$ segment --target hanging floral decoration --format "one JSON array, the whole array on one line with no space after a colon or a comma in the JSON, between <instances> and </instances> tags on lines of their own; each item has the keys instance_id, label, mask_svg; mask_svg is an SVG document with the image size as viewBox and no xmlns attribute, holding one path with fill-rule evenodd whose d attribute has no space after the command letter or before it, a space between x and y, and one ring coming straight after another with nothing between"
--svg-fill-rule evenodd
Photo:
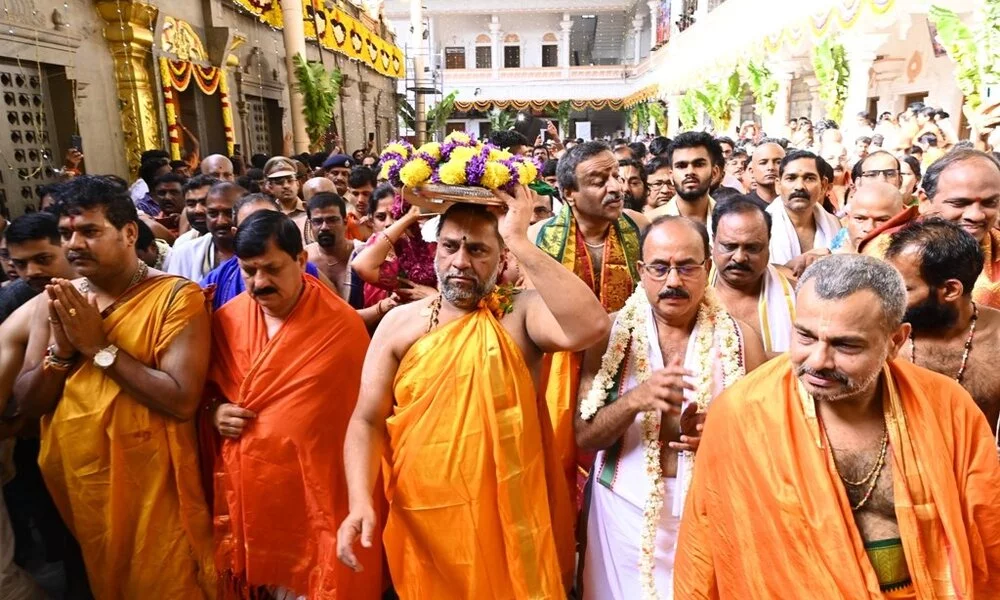
<instances>
[{"instance_id":1,"label":"hanging floral decoration","mask_svg":"<svg viewBox=\"0 0 1000 600\"><path fill-rule=\"evenodd\" d=\"M328 7L322 0L303 0L303 25L305 38L317 41L322 47L362 62L379 73L394 78L403 78L405 74L405 60L402 50L390 41L381 37L378 32L379 23L363 15L359 20L337 6ZM231 0L235 4L253 15L261 22L275 29L283 29L283 17L280 4L277 0Z\"/></svg>"},{"instance_id":2,"label":"hanging floral decoration","mask_svg":"<svg viewBox=\"0 0 1000 600\"><path fill-rule=\"evenodd\" d=\"M186 91L193 80L200 91L209 96L219 92L227 151L232 156L235 146L233 116L228 84L222 70L215 67L204 67L190 62L173 60L166 57L159 57L163 95L167 119L167 132L171 157L175 160L181 159L181 133L178 120L179 104L175 91L180 92Z\"/></svg>"}]
</instances>

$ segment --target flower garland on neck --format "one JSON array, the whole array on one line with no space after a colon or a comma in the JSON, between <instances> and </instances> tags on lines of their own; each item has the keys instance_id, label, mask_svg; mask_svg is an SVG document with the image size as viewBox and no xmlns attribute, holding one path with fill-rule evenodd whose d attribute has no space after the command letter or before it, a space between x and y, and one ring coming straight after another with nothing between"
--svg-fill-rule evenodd
<instances>
[{"instance_id":1,"label":"flower garland on neck","mask_svg":"<svg viewBox=\"0 0 1000 600\"><path fill-rule=\"evenodd\" d=\"M627 356L634 359L637 386L645 382L651 377L647 328L650 305L644 289L639 286L618 314L613 325L609 345L590 390L580 406L581 417L589 422L607 402L609 394ZM746 372L742 357L741 338L734 319L728 315L709 287L706 291L696 317L694 349L697 364L694 397L699 412L705 411L713 395L712 377L715 363L721 367L722 386L727 388ZM659 411L646 411L641 418L642 445L646 475L651 484L649 495L644 502L639 567L643 600L658 600L655 578L655 540L665 495L665 483L661 468L662 442L660 438L661 420ZM693 453L686 453L693 465Z\"/></svg>"}]
</instances>

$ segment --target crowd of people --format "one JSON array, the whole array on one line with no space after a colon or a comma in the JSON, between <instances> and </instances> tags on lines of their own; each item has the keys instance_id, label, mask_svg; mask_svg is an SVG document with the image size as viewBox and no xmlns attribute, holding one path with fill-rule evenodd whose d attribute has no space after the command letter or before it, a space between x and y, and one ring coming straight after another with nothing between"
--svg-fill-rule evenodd
<instances>
[{"instance_id":1,"label":"crowd of people","mask_svg":"<svg viewBox=\"0 0 1000 600\"><path fill-rule=\"evenodd\" d=\"M145 152L136 182L67 168L67 179L44 190L38 210L4 222L0 299L0 598L521 599L778 598L790 593L809 598L1000 598L1000 379L989 366L1000 341L1000 159L957 139L941 111L918 105L874 125L862 114L852 128L795 119L779 139L746 122L733 138L693 130L666 139L561 140L553 124L533 143L515 130L494 132L481 156L530 156L539 177L495 186L492 203L454 202L435 213L408 203L399 182L401 142L357 151L243 158L218 155L173 162L162 150ZM449 140L412 151L430 163L461 145Z\"/></svg>"}]
</instances>

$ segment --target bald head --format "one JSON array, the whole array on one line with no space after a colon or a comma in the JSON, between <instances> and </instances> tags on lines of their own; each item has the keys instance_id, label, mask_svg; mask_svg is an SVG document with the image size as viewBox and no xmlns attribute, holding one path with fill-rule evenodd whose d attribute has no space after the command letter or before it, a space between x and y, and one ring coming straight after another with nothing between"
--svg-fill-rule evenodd
<instances>
[{"instance_id":1,"label":"bald head","mask_svg":"<svg viewBox=\"0 0 1000 600\"><path fill-rule=\"evenodd\" d=\"M324 177L313 177L305 182L302 187L303 201L308 202L315 194L327 192L332 193L337 193L335 185L331 180Z\"/></svg>"},{"instance_id":2,"label":"bald head","mask_svg":"<svg viewBox=\"0 0 1000 600\"><path fill-rule=\"evenodd\" d=\"M770 202L778 195L775 188L779 175L780 163L786 154L784 149L778 143L763 143L755 149L751 158L751 172L758 189L758 195L766 201Z\"/></svg>"},{"instance_id":3,"label":"bald head","mask_svg":"<svg viewBox=\"0 0 1000 600\"><path fill-rule=\"evenodd\" d=\"M903 210L904 204L902 195L898 188L884 181L876 180L859 187L854 195L850 199L848 206L848 232L855 247L870 233L898 214Z\"/></svg>"},{"instance_id":4,"label":"bald head","mask_svg":"<svg viewBox=\"0 0 1000 600\"><path fill-rule=\"evenodd\" d=\"M223 181L233 182L235 180L232 162L225 156L218 154L214 154L205 158L201 163L200 167L202 174L214 177Z\"/></svg>"}]
</instances>

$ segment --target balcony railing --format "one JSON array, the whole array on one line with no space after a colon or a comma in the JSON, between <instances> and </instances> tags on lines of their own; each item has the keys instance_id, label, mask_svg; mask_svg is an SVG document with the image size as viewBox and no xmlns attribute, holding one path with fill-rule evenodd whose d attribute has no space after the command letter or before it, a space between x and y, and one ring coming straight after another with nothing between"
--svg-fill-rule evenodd
<instances>
[{"instance_id":1,"label":"balcony railing","mask_svg":"<svg viewBox=\"0 0 1000 600\"><path fill-rule=\"evenodd\" d=\"M503 81L519 81L572 80L576 81L595 80L630 80L648 71L648 60L636 65L583 66L559 67L524 68L506 68L498 70L496 79ZM493 69L446 69L441 73L445 85L466 82L487 82L495 79Z\"/></svg>"}]
</instances>

